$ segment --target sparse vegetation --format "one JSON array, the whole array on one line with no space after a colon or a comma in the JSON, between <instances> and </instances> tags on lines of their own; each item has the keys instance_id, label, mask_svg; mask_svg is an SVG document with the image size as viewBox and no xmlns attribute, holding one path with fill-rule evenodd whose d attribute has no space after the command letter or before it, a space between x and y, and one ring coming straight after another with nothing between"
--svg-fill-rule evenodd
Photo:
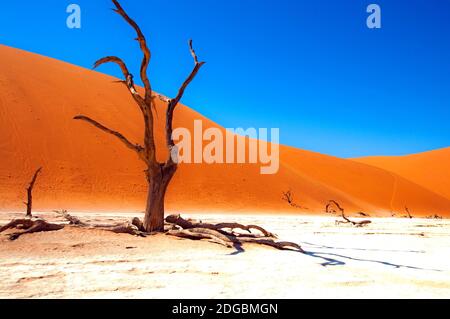
<instances>
[{"instance_id":1,"label":"sparse vegetation","mask_svg":"<svg viewBox=\"0 0 450 319\"><path fill-rule=\"evenodd\" d=\"M331 200L326 204L325 211L328 213L339 213L335 210L337 209L338 210L343 220L336 220L336 225L342 224L345 223L349 223L357 227L362 227L367 225L371 223L371 221L369 220L355 221L350 220L345 214L344 210L337 201L333 200Z\"/></svg>"},{"instance_id":2,"label":"sparse vegetation","mask_svg":"<svg viewBox=\"0 0 450 319\"><path fill-rule=\"evenodd\" d=\"M435 214L433 215L431 215L424 218L428 219L443 219L443 217L439 215Z\"/></svg>"},{"instance_id":3,"label":"sparse vegetation","mask_svg":"<svg viewBox=\"0 0 450 319\"><path fill-rule=\"evenodd\" d=\"M289 205L295 208L304 209L309 209L306 207L304 207L300 205L295 202L294 201L294 196L291 190L289 190L285 192L282 192L282 200L286 201Z\"/></svg>"}]
</instances>

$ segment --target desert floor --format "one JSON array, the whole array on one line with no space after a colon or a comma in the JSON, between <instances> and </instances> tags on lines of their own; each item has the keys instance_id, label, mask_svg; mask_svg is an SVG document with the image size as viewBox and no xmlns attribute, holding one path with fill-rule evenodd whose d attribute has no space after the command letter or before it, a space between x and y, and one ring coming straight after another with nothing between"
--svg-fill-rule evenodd
<instances>
[{"instance_id":1,"label":"desert floor","mask_svg":"<svg viewBox=\"0 0 450 319\"><path fill-rule=\"evenodd\" d=\"M299 242L307 252L278 251L269 247L247 245L242 253L209 242L185 240L159 235L142 238L94 230L82 230L69 227L57 232L26 235L13 242L8 241L4 234L0 234L0 297L5 298L329 298L450 298L450 220L443 220L374 218L372 224L364 228L356 228L346 225L336 226L332 217L255 215L201 215L202 220L214 222L231 220L261 225L278 234L280 239ZM130 219L128 214L74 214L85 220L107 220ZM1 213L0 224L20 215ZM37 214L49 219L52 214Z\"/></svg>"}]
</instances>

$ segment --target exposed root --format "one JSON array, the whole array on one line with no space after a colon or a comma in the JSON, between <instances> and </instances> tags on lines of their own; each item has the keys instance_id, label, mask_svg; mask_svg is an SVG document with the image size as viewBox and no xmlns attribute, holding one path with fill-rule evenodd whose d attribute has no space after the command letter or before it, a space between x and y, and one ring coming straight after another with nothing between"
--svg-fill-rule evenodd
<instances>
[{"instance_id":1,"label":"exposed root","mask_svg":"<svg viewBox=\"0 0 450 319\"><path fill-rule=\"evenodd\" d=\"M274 240L266 238L240 238L239 241L242 242L253 243L265 245L270 246L276 248L280 250L293 250L291 249L304 253L304 251L301 247L300 245L296 244L297 243L282 241L284 242L275 242Z\"/></svg>"},{"instance_id":2,"label":"exposed root","mask_svg":"<svg viewBox=\"0 0 450 319\"><path fill-rule=\"evenodd\" d=\"M282 250L292 250L304 252L300 245L290 242L278 242L274 240L277 237L272 233L257 225L244 225L237 223L227 223L211 224L198 221L184 219L179 215L171 215L166 218L165 230L167 235L188 239L199 240L205 239L211 242L222 245L228 248L239 247L244 243L251 243L269 246ZM129 222L114 224L94 224L83 222L78 218L69 214L66 210L61 211L55 211L68 221L70 226L88 229L95 229L127 234L144 237L150 234L142 230L144 229L142 221L138 218L134 218ZM61 224L53 224L41 219L34 219L26 218L24 219L17 219L0 228L0 232L15 228L22 230L9 235L9 240L14 240L25 234L52 231L62 230L67 225ZM248 233L236 233L232 231L236 229L244 230ZM260 233L252 233L252 230L256 230Z\"/></svg>"},{"instance_id":3,"label":"exposed root","mask_svg":"<svg viewBox=\"0 0 450 319\"><path fill-rule=\"evenodd\" d=\"M204 223L201 221L197 221L189 219L187 220L183 218L179 215L171 215L166 218L166 223L173 224L179 226L183 229L202 228L215 230L232 229L230 230L239 229L246 231L250 233L252 229L257 230L262 233L266 237L271 237L276 238L276 235L270 232L259 226L255 225L244 225L237 223L224 223L214 224Z\"/></svg>"},{"instance_id":4,"label":"exposed root","mask_svg":"<svg viewBox=\"0 0 450 319\"><path fill-rule=\"evenodd\" d=\"M166 233L167 235L190 239L204 239L224 246L229 248L242 245L244 243L251 243L270 246L282 250L292 249L300 252L304 252L300 245L290 242L277 242L272 239L277 237L274 234L257 225L248 225L248 226L237 223L227 223L213 224L205 223L192 220L187 220L178 215L171 215L166 218L168 231ZM234 229L240 229L248 232L248 234L238 233L233 232ZM252 229L257 230L262 234L257 234L251 233ZM223 229L231 229L232 232L228 232Z\"/></svg>"},{"instance_id":5,"label":"exposed root","mask_svg":"<svg viewBox=\"0 0 450 319\"><path fill-rule=\"evenodd\" d=\"M91 224L83 222L80 219L69 214L64 210L58 213L62 215L65 219L69 221L69 224L74 226L92 229L97 229L114 232L115 233L119 233L130 234L136 236L144 237L148 234L143 231L143 227L142 223L138 218L134 218L129 222L122 223L116 224Z\"/></svg>"},{"instance_id":6,"label":"exposed root","mask_svg":"<svg viewBox=\"0 0 450 319\"><path fill-rule=\"evenodd\" d=\"M326 212L329 213L336 213L336 211L333 207L337 208L340 212L343 219L343 221L337 220L335 221L336 225L338 225L348 223L352 224L354 226L358 227L362 227L367 225L371 223L371 221L369 220L355 221L350 220L349 218L345 216L344 209L340 206L338 202L334 200L331 200L327 203L326 208Z\"/></svg>"},{"instance_id":7,"label":"exposed root","mask_svg":"<svg viewBox=\"0 0 450 319\"><path fill-rule=\"evenodd\" d=\"M60 215L68 221L70 225L87 226L89 225L83 222L78 218L69 214L68 214L67 210L63 210L61 211L53 211L56 213Z\"/></svg>"},{"instance_id":8,"label":"exposed root","mask_svg":"<svg viewBox=\"0 0 450 319\"><path fill-rule=\"evenodd\" d=\"M231 240L224 235L214 230L207 229L203 228L191 228L193 229L175 230L170 230L166 233L167 235L196 240L205 239L211 242L219 244L229 248L233 247Z\"/></svg>"},{"instance_id":9,"label":"exposed root","mask_svg":"<svg viewBox=\"0 0 450 319\"><path fill-rule=\"evenodd\" d=\"M16 240L21 236L25 234L35 233L40 232L55 231L63 229L65 225L61 225L49 223L44 220L40 219L35 220L29 219L18 219L12 221L6 225L0 228L0 233L13 228L23 230L8 235L10 240Z\"/></svg>"}]
</instances>

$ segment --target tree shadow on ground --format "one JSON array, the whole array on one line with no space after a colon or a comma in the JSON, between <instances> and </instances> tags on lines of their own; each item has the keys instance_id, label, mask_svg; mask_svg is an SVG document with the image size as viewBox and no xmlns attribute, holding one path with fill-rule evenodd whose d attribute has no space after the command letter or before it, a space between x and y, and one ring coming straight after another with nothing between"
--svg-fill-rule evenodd
<instances>
[{"instance_id":1,"label":"tree shadow on ground","mask_svg":"<svg viewBox=\"0 0 450 319\"><path fill-rule=\"evenodd\" d=\"M347 264L344 260L358 261L363 262L367 262L379 264L387 266L394 268L404 268L418 270L424 270L441 272L443 270L425 268L414 266L408 265L398 264L391 262L379 260L371 259L358 258L334 253L326 252L322 252L306 251L304 254L312 257L321 259L323 261L320 265L325 267L330 266L342 266ZM341 257L341 260L337 259Z\"/></svg>"},{"instance_id":2,"label":"tree shadow on ground","mask_svg":"<svg viewBox=\"0 0 450 319\"><path fill-rule=\"evenodd\" d=\"M321 244L316 244L308 242L301 242L301 244L304 244L316 247L316 248L325 249L346 250L364 251L383 252L389 252L410 253L418 253L422 254L426 252L423 250L403 250L385 249L363 248L343 247L329 246Z\"/></svg>"},{"instance_id":3,"label":"tree shadow on ground","mask_svg":"<svg viewBox=\"0 0 450 319\"><path fill-rule=\"evenodd\" d=\"M306 249L304 253L288 249L284 249L289 251L299 253L311 257L320 259L321 261L320 265L324 267L333 266L346 266L346 260L373 263L391 267L395 269L403 268L416 270L420 270L435 271L440 272L443 270L435 269L425 268L409 265L399 264L387 261L372 259L359 258L331 252L307 251ZM302 244L313 246L317 248L337 250L347 250L377 251L396 252L423 253L425 251L418 251L410 250L412 251L392 250L375 249L353 248L335 247L331 246L319 245L307 242L302 242ZM246 251L240 243L235 243L233 246L235 251L227 255L236 256Z\"/></svg>"}]
</instances>

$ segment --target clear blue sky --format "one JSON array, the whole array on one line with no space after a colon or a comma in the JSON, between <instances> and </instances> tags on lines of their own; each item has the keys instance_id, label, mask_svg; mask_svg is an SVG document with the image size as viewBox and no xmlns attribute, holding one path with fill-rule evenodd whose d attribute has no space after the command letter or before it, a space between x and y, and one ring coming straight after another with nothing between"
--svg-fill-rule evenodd
<instances>
[{"instance_id":1,"label":"clear blue sky","mask_svg":"<svg viewBox=\"0 0 450 319\"><path fill-rule=\"evenodd\" d=\"M198 56L208 63L188 91L183 102L225 127L280 127L281 143L342 157L373 155L399 155L450 146L450 1L436 0L337 1L313 0L122 0L122 5L141 26L148 39L154 55L150 74L155 90L172 96L193 66L186 41L193 37ZM108 0L42 0L38 1L3 1L0 13L0 43L53 57L89 68L97 58L107 55L121 56L137 76L141 56L132 30L111 9L113 4ZM382 7L382 29L372 31L366 27L366 6L375 2ZM71 3L80 4L82 11L82 30L71 30L66 27L66 7ZM119 76L118 70L113 67L102 67L100 71Z\"/></svg>"}]
</instances>

